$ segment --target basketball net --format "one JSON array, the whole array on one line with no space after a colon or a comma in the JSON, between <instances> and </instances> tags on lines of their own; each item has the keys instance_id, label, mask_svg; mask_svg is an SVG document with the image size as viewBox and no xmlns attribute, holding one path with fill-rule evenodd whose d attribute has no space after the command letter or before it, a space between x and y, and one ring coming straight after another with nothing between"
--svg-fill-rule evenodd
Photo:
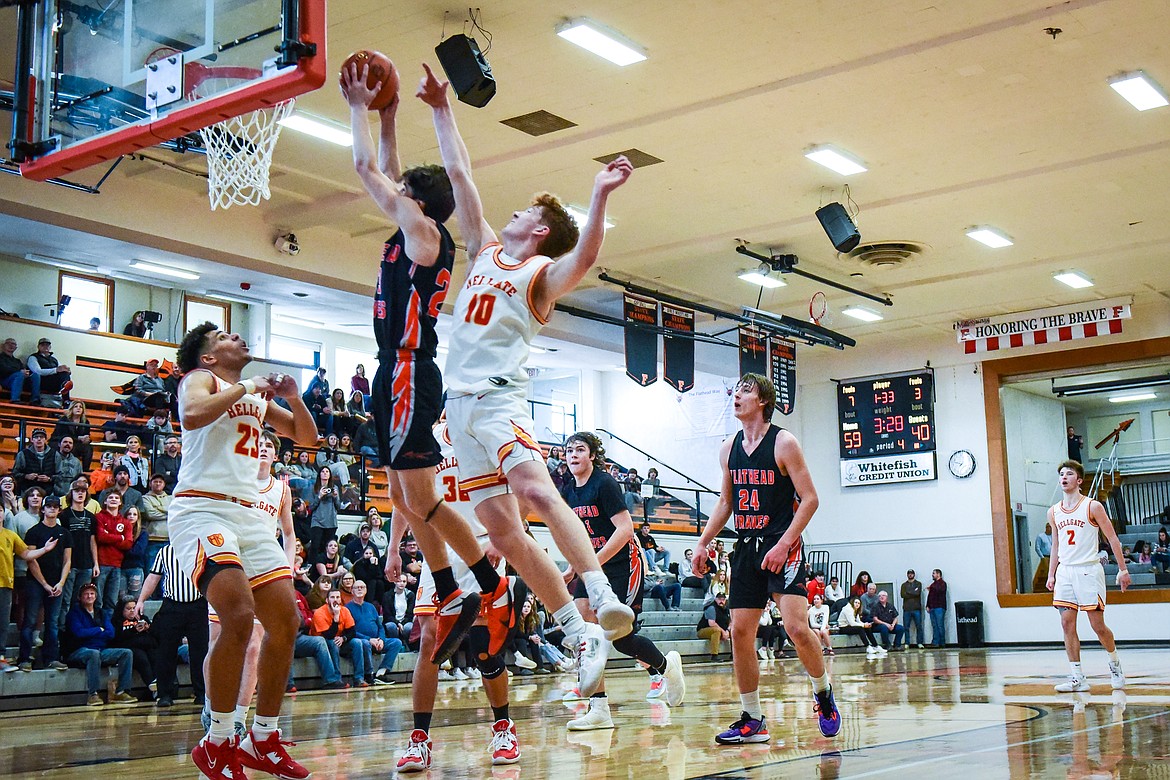
<instances>
[{"instance_id":1,"label":"basketball net","mask_svg":"<svg viewBox=\"0 0 1170 780\"><path fill-rule=\"evenodd\" d=\"M207 156L209 197L212 210L233 205L258 205L261 199L270 199L269 176L273 152L281 130L281 122L291 114L295 105L295 100L287 100L267 109L262 109L228 119L200 130Z\"/></svg>"}]
</instances>

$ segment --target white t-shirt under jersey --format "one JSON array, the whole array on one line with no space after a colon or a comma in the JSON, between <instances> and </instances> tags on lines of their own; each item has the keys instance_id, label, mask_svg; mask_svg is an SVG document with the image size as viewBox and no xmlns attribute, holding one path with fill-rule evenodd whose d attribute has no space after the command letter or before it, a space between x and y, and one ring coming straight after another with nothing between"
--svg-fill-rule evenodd
<instances>
[{"instance_id":1,"label":"white t-shirt under jersey","mask_svg":"<svg viewBox=\"0 0 1170 780\"><path fill-rule=\"evenodd\" d=\"M1090 516L1090 506L1094 501L1082 495L1077 504L1070 510L1063 507L1063 500L1052 507L1055 528L1054 537L1054 545L1058 546L1057 552L1059 565L1081 565L1098 563L1098 540L1099 530L1096 522Z\"/></svg>"}]
</instances>

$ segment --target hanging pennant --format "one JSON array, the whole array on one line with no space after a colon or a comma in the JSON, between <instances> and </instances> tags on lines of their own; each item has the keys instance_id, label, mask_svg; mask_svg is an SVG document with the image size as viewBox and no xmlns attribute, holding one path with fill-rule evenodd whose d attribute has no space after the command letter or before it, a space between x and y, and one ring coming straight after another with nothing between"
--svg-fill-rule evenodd
<instances>
[{"instance_id":1,"label":"hanging pennant","mask_svg":"<svg viewBox=\"0 0 1170 780\"><path fill-rule=\"evenodd\" d=\"M668 384L680 393L684 393L694 388L694 350L695 310L662 303L662 325L665 331L663 335L664 358L663 375Z\"/></svg>"},{"instance_id":2,"label":"hanging pennant","mask_svg":"<svg viewBox=\"0 0 1170 780\"><path fill-rule=\"evenodd\" d=\"M767 333L751 325L742 325L739 329L739 354L740 376L750 373L761 375L766 375L767 369Z\"/></svg>"},{"instance_id":3,"label":"hanging pennant","mask_svg":"<svg viewBox=\"0 0 1170 780\"><path fill-rule=\"evenodd\" d=\"M626 324L624 328L626 364L626 372L629 377L642 386L647 386L657 381L658 347L658 337L655 329L658 324L658 302L653 299L624 293L624 320Z\"/></svg>"},{"instance_id":4,"label":"hanging pennant","mask_svg":"<svg viewBox=\"0 0 1170 780\"><path fill-rule=\"evenodd\" d=\"M776 409L786 416L794 412L797 386L796 379L796 345L794 341L773 336L770 340L771 377L776 393Z\"/></svg>"}]
</instances>

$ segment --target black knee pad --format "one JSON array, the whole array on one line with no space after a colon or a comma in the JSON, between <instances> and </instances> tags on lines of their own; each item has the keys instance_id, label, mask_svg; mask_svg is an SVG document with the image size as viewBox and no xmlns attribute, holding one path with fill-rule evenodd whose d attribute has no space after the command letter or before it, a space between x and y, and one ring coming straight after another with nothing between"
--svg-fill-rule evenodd
<instances>
[{"instance_id":1,"label":"black knee pad","mask_svg":"<svg viewBox=\"0 0 1170 780\"><path fill-rule=\"evenodd\" d=\"M476 656L475 662L481 674L483 679L488 680L494 679L505 673L506 669L503 654L499 654L483 658Z\"/></svg>"},{"instance_id":2,"label":"black knee pad","mask_svg":"<svg viewBox=\"0 0 1170 780\"><path fill-rule=\"evenodd\" d=\"M484 679L495 679L506 671L503 655L499 654L492 656L488 654L490 635L486 626L474 626L469 630L467 641L472 651L474 662Z\"/></svg>"}]
</instances>

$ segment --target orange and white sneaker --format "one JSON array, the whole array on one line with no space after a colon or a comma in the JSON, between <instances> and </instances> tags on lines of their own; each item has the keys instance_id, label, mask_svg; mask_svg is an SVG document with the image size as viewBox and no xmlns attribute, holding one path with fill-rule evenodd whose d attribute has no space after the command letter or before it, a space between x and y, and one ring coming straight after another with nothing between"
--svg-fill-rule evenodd
<instances>
[{"instance_id":1,"label":"orange and white sneaker","mask_svg":"<svg viewBox=\"0 0 1170 780\"><path fill-rule=\"evenodd\" d=\"M192 760L203 776L209 780L248 780L241 764L237 738L233 736L220 744L211 743L206 736L199 741L191 753Z\"/></svg>"},{"instance_id":2,"label":"orange and white sneaker","mask_svg":"<svg viewBox=\"0 0 1170 780\"><path fill-rule=\"evenodd\" d=\"M517 623L517 605L521 605L527 600L528 588L520 578L513 576L502 577L494 592L489 594L485 593L486 605L484 611L489 632L489 655L496 655L503 651Z\"/></svg>"},{"instance_id":3,"label":"orange and white sneaker","mask_svg":"<svg viewBox=\"0 0 1170 780\"><path fill-rule=\"evenodd\" d=\"M427 733L420 729L416 729L411 732L408 746L397 761L397 771L403 773L422 772L428 770L431 766L432 743Z\"/></svg>"},{"instance_id":4,"label":"orange and white sneaker","mask_svg":"<svg viewBox=\"0 0 1170 780\"><path fill-rule=\"evenodd\" d=\"M482 598L477 592L465 593L459 589L440 602L437 595L434 600L436 611L436 644L430 661L437 665L449 660L458 648L467 633L478 617Z\"/></svg>"},{"instance_id":5,"label":"orange and white sneaker","mask_svg":"<svg viewBox=\"0 0 1170 780\"><path fill-rule=\"evenodd\" d=\"M250 769L260 770L283 780L304 780L311 777L311 773L303 766L291 758L284 747L291 746L296 743L280 740L280 730L272 732L265 740L257 741L250 729L238 746L237 751L241 764Z\"/></svg>"},{"instance_id":6,"label":"orange and white sneaker","mask_svg":"<svg viewBox=\"0 0 1170 780\"><path fill-rule=\"evenodd\" d=\"M521 754L514 722L509 719L500 719L493 724L493 734L489 749L492 751L492 766L515 764L520 760Z\"/></svg>"}]
</instances>

